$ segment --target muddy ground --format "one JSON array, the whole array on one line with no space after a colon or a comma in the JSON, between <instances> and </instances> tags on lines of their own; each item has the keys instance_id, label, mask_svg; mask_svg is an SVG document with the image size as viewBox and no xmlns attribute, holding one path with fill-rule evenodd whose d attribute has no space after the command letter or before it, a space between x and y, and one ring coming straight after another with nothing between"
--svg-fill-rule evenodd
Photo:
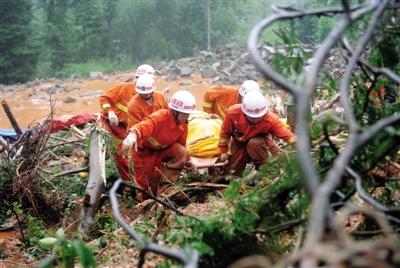
<instances>
[{"instance_id":1,"label":"muddy ground","mask_svg":"<svg viewBox=\"0 0 400 268\"><path fill-rule=\"evenodd\" d=\"M11 109L13 114L21 128L27 128L30 123L34 122L40 122L46 119L50 112L50 98L55 102L54 120L64 115L72 115L84 112L98 113L100 111L99 96L116 85L135 76L133 71L120 73L113 75L104 75L102 79L83 79L47 82L43 82L38 85L28 87L27 84L15 86L6 86L4 92L0 92L0 100L6 100ZM193 75L189 78L185 78L170 82L166 82L165 77L160 76L156 78L156 83L157 91L161 91L169 86L170 90L169 96L179 90L189 90L196 97L197 103L197 109L201 109L203 96L206 90L213 85L211 79L203 79L200 74ZM3 109L0 109L0 128L13 128L7 117ZM56 87L69 89L62 92L49 94L47 89ZM68 102L67 98L72 98L76 100L72 102ZM240 85L231 85L235 87ZM8 91L12 87L12 91Z\"/></svg>"}]
</instances>

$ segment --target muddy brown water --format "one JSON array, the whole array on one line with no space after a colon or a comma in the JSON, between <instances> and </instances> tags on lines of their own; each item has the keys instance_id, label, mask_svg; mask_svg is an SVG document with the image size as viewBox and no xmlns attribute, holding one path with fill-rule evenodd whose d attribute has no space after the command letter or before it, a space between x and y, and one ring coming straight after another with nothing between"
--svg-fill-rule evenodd
<instances>
[{"instance_id":1,"label":"muddy brown water","mask_svg":"<svg viewBox=\"0 0 400 268\"><path fill-rule=\"evenodd\" d=\"M53 119L57 119L64 115L73 115L85 112L100 113L99 95L124 81L116 80L116 76L106 76L101 80L84 80L80 82L73 82L67 81L60 84L60 86L69 88L81 86L80 90L53 94L51 98L56 101L55 102ZM20 128L25 129L33 122L41 122L48 118L51 111L50 98L48 93L43 89L54 87L55 83L44 83L26 90L24 85L20 85L14 92L7 92L1 93L1 100L6 100ZM170 97L177 91L183 89L191 91L197 100L197 109L201 111L202 105L203 95L208 88L212 86L212 79L202 79L200 75L193 75L187 79L184 78L176 81L168 82L162 76L156 78L156 83L157 91L161 91L169 86L171 91L166 95ZM0 128L13 128L2 106L0 109ZM134 73L125 73L117 75L124 78L124 80L134 77ZM65 103L64 100L68 97L76 98L76 101L71 103ZM32 94L35 88L37 94Z\"/></svg>"},{"instance_id":2,"label":"muddy brown water","mask_svg":"<svg viewBox=\"0 0 400 268\"><path fill-rule=\"evenodd\" d=\"M0 231L0 239L3 239L15 236L16 235L16 231L14 230L9 230L5 231Z\"/></svg>"}]
</instances>

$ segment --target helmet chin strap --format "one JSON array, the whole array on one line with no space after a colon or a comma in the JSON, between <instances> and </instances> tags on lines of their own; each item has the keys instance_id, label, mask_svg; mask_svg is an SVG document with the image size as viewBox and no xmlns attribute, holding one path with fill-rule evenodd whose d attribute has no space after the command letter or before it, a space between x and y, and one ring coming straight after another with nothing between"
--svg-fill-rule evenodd
<instances>
[{"instance_id":1,"label":"helmet chin strap","mask_svg":"<svg viewBox=\"0 0 400 268\"><path fill-rule=\"evenodd\" d=\"M142 99L150 103L151 105L152 103L153 95L153 91L150 96L151 97L146 98L148 99L144 98L143 99L143 94L139 94Z\"/></svg>"},{"instance_id":2,"label":"helmet chin strap","mask_svg":"<svg viewBox=\"0 0 400 268\"><path fill-rule=\"evenodd\" d=\"M179 125L180 123L179 118L178 120L179 112L175 110L172 110L176 124Z\"/></svg>"},{"instance_id":3,"label":"helmet chin strap","mask_svg":"<svg viewBox=\"0 0 400 268\"><path fill-rule=\"evenodd\" d=\"M240 93L238 92L237 104L238 103L242 103L243 98L242 97Z\"/></svg>"},{"instance_id":4,"label":"helmet chin strap","mask_svg":"<svg viewBox=\"0 0 400 268\"><path fill-rule=\"evenodd\" d=\"M172 110L176 124L178 125L181 124L178 118L178 117L180 113L179 111L173 110ZM188 124L189 122L190 121L186 120L185 124Z\"/></svg>"}]
</instances>

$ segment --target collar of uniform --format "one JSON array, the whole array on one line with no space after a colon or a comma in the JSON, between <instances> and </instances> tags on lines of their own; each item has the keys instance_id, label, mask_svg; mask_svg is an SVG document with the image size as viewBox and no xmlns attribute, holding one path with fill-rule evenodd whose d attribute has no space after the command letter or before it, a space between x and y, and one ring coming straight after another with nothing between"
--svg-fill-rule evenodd
<instances>
[{"instance_id":1,"label":"collar of uniform","mask_svg":"<svg viewBox=\"0 0 400 268\"><path fill-rule=\"evenodd\" d=\"M183 124L179 124L179 127L176 123L175 120L174 115L171 108L168 109L168 114L170 115L168 121L169 119L169 125L171 129L173 129L177 127L177 126L182 130L184 130L184 128ZM168 134L167 132L166 134Z\"/></svg>"}]
</instances>

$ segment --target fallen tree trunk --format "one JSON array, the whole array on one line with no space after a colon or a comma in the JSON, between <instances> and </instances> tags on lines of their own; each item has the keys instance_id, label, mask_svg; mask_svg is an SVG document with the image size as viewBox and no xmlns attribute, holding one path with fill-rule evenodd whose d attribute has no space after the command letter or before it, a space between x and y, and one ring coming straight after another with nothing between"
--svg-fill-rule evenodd
<instances>
[{"instance_id":1,"label":"fallen tree trunk","mask_svg":"<svg viewBox=\"0 0 400 268\"><path fill-rule=\"evenodd\" d=\"M11 110L6 100L2 100L2 103L1 101L4 110L16 133L18 137L22 136L23 133L16 120L14 116L11 111Z\"/></svg>"},{"instance_id":2,"label":"fallen tree trunk","mask_svg":"<svg viewBox=\"0 0 400 268\"><path fill-rule=\"evenodd\" d=\"M80 218L81 218L80 223L78 227L79 232L86 234L88 234L94 221L94 218L100 206L100 203L103 191L105 187L105 150L102 149L101 142L101 136L99 131L95 129L90 133L90 137L89 174L88 185L87 183L86 191L85 200L87 200L82 207Z\"/></svg>"}]
</instances>

